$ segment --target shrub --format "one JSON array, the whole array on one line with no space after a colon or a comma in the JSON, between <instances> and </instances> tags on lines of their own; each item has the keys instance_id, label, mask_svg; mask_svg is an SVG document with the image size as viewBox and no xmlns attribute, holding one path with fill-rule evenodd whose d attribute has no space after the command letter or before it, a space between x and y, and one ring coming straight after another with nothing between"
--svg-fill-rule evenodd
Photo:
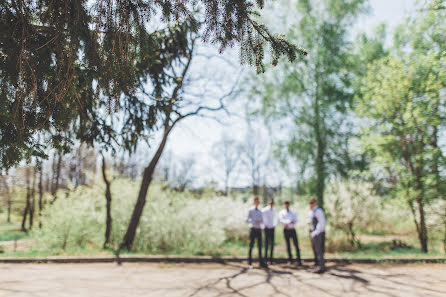
<instances>
[{"instance_id":1,"label":"shrub","mask_svg":"<svg viewBox=\"0 0 446 297\"><path fill-rule=\"evenodd\" d=\"M217 197L202 199L195 198L193 194L187 192L179 193L168 190L162 190L160 185L153 184L150 189L144 211L137 231L137 235L133 246L134 250L153 253L190 252L198 254L206 254L218 247L226 240L242 240L248 235L247 226L244 220L249 206L240 199L235 199L224 197ZM105 188L101 182L92 187L80 186L67 197L58 199L54 204L47 207L43 214L42 229L33 231L33 235L44 248L58 249L85 248L100 248L103 244L105 228L105 201L104 194ZM129 219L131 215L139 187L139 183L124 179L117 179L112 184L112 217L113 221L111 239L112 246L118 246L126 230Z\"/></svg>"},{"instance_id":2,"label":"shrub","mask_svg":"<svg viewBox=\"0 0 446 297\"><path fill-rule=\"evenodd\" d=\"M105 204L101 187L94 187L90 188L82 186L68 196L58 198L52 205L48 205L44 211L42 217L42 229L34 228L33 235L39 242L41 246L50 249L68 249L76 247L82 247L95 246L102 240L105 228L104 224L105 220L105 216L102 210Z\"/></svg>"},{"instance_id":3,"label":"shrub","mask_svg":"<svg viewBox=\"0 0 446 297\"><path fill-rule=\"evenodd\" d=\"M382 212L382 207L380 202L380 198L373 194L372 185L364 182L352 180L345 180L341 181L336 181L330 184L327 188L325 203L326 211L329 216L329 224L333 229L342 231L349 236L350 246L361 245L356 236L357 231L370 229L370 224L376 223L379 219Z\"/></svg>"}]
</instances>

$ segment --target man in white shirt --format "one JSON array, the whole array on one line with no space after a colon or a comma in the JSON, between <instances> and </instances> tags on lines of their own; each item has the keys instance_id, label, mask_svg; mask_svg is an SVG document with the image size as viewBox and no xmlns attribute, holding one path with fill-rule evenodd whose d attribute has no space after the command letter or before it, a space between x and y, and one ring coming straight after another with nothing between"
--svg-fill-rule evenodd
<instances>
[{"instance_id":1,"label":"man in white shirt","mask_svg":"<svg viewBox=\"0 0 446 297\"><path fill-rule=\"evenodd\" d=\"M293 211L288 208L290 204L287 200L284 204L285 209L281 210L279 214L279 218L280 222L284 225L284 236L286 241L288 256L288 263L291 264L292 260L292 256L290 243L290 239L292 239L296 250L298 266L302 265L301 261L300 252L298 241L297 234L295 230L295 225L297 222L297 214Z\"/></svg>"},{"instance_id":2,"label":"man in white shirt","mask_svg":"<svg viewBox=\"0 0 446 297\"><path fill-rule=\"evenodd\" d=\"M265 240L265 250L264 259L267 260L267 264L271 264L273 259L274 240L275 234L274 235L275 228L277 224L277 218L276 211L274 208L274 200L269 200L268 205L262 209L263 220L264 224ZM270 251L269 258L268 257L268 250Z\"/></svg>"},{"instance_id":3,"label":"man in white shirt","mask_svg":"<svg viewBox=\"0 0 446 297\"><path fill-rule=\"evenodd\" d=\"M255 196L254 201L254 206L249 210L246 222L248 222L250 227L250 241L249 246L248 263L250 268L252 268L252 250L256 239L257 241L259 257L259 262L260 266L264 267L266 266L261 257L262 241L263 216L259 206L259 198Z\"/></svg>"},{"instance_id":4,"label":"man in white shirt","mask_svg":"<svg viewBox=\"0 0 446 297\"><path fill-rule=\"evenodd\" d=\"M321 208L319 208L317 204L317 200L312 196L309 201L309 205L311 210L310 218L311 218L310 222L311 235L313 248L316 255L318 268L312 271L316 273L321 273L325 271L324 251L325 249L325 227L326 221L325 217L324 212Z\"/></svg>"}]
</instances>

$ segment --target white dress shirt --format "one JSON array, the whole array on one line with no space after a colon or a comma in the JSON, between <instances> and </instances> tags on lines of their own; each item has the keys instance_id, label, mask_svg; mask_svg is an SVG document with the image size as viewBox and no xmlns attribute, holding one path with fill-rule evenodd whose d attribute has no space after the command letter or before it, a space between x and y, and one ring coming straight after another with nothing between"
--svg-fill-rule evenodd
<instances>
[{"instance_id":1,"label":"white dress shirt","mask_svg":"<svg viewBox=\"0 0 446 297\"><path fill-rule=\"evenodd\" d=\"M317 206L311 211L309 218L309 221L312 226L312 221L314 216L316 217L318 222L315 229L311 232L311 236L313 237L320 234L320 233L325 232L325 227L326 221L324 213L322 209Z\"/></svg>"},{"instance_id":2,"label":"white dress shirt","mask_svg":"<svg viewBox=\"0 0 446 297\"><path fill-rule=\"evenodd\" d=\"M277 218L276 211L275 209L270 207L271 206L267 206L262 209L263 221L265 228L275 228L275 227L277 224Z\"/></svg>"},{"instance_id":3,"label":"white dress shirt","mask_svg":"<svg viewBox=\"0 0 446 297\"><path fill-rule=\"evenodd\" d=\"M313 210L309 210L307 219L307 223L310 225L310 229L312 225L313 211Z\"/></svg>"},{"instance_id":4,"label":"white dress shirt","mask_svg":"<svg viewBox=\"0 0 446 297\"><path fill-rule=\"evenodd\" d=\"M257 208L253 207L249 210L246 220L247 223L248 221L250 228L262 229L261 228L263 227L263 216L261 210ZM257 225L256 222L259 222Z\"/></svg>"},{"instance_id":5,"label":"white dress shirt","mask_svg":"<svg viewBox=\"0 0 446 297\"><path fill-rule=\"evenodd\" d=\"M297 215L294 211L290 210L282 209L279 214L279 218L280 222L284 225L285 228L290 229L295 227L293 226L297 223L298 217L297 219Z\"/></svg>"}]
</instances>

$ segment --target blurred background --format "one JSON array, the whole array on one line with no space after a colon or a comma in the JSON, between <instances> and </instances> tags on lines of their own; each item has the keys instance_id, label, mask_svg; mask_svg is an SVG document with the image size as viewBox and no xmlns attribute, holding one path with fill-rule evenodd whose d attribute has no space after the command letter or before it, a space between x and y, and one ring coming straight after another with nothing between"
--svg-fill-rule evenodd
<instances>
[{"instance_id":1,"label":"blurred background","mask_svg":"<svg viewBox=\"0 0 446 297\"><path fill-rule=\"evenodd\" d=\"M446 13L444 1L391 0L322 0L316 1L280 0L267 3L259 20L275 33L283 33L288 40L307 50L308 54L291 63L282 58L276 64L273 55L264 53L274 61L260 70L240 63L244 53L235 47L219 52L219 47L202 41L202 33L198 33L186 62L178 61L170 70L176 80L163 91L171 92L178 88L181 99L169 111L156 118L155 127L130 149L120 143L91 145L71 137L67 128L64 137L72 140L63 148L45 148L46 158L30 156L0 174L0 250L2 256L97 255L111 254L122 246L135 215L135 203L148 179L150 185L128 253L159 255L224 255L243 256L247 255L248 229L245 219L253 197L259 196L263 205L273 198L279 211L284 201L290 201L299 218L297 229L302 253L310 258L311 252L307 223L309 196L315 196L327 214L327 257L361 258L416 257L443 257L446 252L446 116ZM117 99L116 106L102 107L106 120L125 128L129 108ZM286 256L281 226L276 229L276 256ZM137 96L144 97L155 87L148 81Z\"/></svg>"}]
</instances>

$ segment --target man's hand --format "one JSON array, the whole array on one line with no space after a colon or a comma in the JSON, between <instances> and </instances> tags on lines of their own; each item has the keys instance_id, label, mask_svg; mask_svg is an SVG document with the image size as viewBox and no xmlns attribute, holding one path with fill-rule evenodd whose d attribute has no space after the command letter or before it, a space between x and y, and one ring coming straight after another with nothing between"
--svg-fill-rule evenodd
<instances>
[{"instance_id":1,"label":"man's hand","mask_svg":"<svg viewBox=\"0 0 446 297\"><path fill-rule=\"evenodd\" d=\"M316 233L318 232L314 231L309 234L311 234L311 238L313 238L318 234Z\"/></svg>"},{"instance_id":2,"label":"man's hand","mask_svg":"<svg viewBox=\"0 0 446 297\"><path fill-rule=\"evenodd\" d=\"M261 221L257 221L256 220L255 225L260 225L261 223Z\"/></svg>"}]
</instances>

